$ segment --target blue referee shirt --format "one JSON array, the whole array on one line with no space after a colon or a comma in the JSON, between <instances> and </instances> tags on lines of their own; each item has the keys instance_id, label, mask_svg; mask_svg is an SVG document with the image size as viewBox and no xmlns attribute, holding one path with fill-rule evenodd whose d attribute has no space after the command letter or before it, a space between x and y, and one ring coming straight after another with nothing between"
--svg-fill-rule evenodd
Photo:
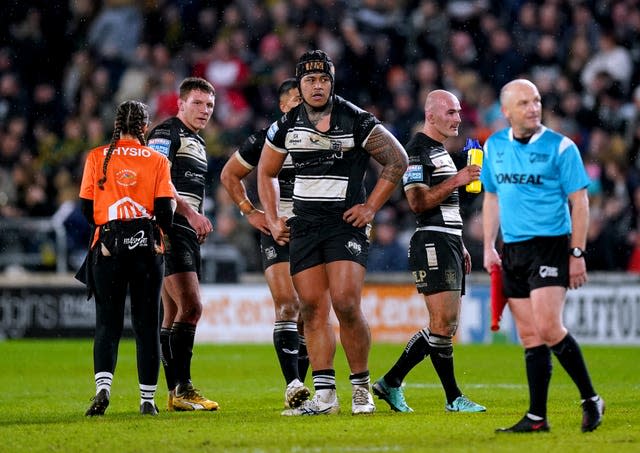
<instances>
[{"instance_id":1,"label":"blue referee shirt","mask_svg":"<svg viewBox=\"0 0 640 453\"><path fill-rule=\"evenodd\" d=\"M481 179L486 192L497 194L500 213L500 225L504 242L508 243L524 241L538 236L557 236L571 233L571 222L567 195L587 187L591 182L585 170L578 148L572 140L552 130L542 126L541 130L533 136L526 145L515 140L511 128L507 128L490 135L484 146L484 155Z\"/></svg>"}]
</instances>

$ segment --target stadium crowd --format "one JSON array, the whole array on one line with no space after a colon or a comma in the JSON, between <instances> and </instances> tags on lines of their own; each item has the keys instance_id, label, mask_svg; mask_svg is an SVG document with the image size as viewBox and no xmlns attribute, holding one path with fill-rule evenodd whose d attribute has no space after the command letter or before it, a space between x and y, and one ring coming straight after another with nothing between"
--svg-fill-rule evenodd
<instances>
[{"instance_id":1,"label":"stadium crowd","mask_svg":"<svg viewBox=\"0 0 640 453\"><path fill-rule=\"evenodd\" d=\"M137 99L151 106L152 126L177 113L177 85L185 76L203 76L215 86L217 95L213 118L202 133L208 143L209 163L207 212L216 227L214 242L235 245L246 259L245 271L260 271L257 234L240 215L219 182L220 168L248 135L279 117L277 87L293 73L295 61L306 49L324 49L336 63L336 90L378 117L403 145L422 121L425 96L438 87L454 92L463 104L461 134L447 143L451 150L461 150L467 137L479 138L481 144L491 132L506 126L496 95L505 82L523 76L537 84L543 98L543 123L572 138L579 148L592 183L589 188L591 211L586 263L589 269L640 272L640 0L359 0L227 0L78 0L63 2L6 0L0 20L0 219L49 216L64 211L70 250L86 250L88 229L82 222L77 200L86 152L110 137L115 106L127 99ZM373 239L371 271L406 270L398 258L399 243L404 251L415 225L400 186L378 218L385 231ZM482 269L481 195L461 193L466 242L477 270ZM10 245L0 232L0 252ZM458 152L455 163L464 166L466 157ZM250 196L257 202L257 192L251 188Z\"/></svg>"}]
</instances>

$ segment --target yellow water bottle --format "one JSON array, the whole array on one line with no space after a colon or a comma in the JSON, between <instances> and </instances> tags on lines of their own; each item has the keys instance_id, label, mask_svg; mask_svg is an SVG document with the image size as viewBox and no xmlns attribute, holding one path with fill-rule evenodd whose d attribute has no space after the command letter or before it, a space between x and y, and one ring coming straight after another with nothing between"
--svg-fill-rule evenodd
<instances>
[{"instance_id":1,"label":"yellow water bottle","mask_svg":"<svg viewBox=\"0 0 640 453\"><path fill-rule=\"evenodd\" d=\"M483 152L477 139L469 139L468 137L465 147L467 150L467 165L476 165L482 167L483 161ZM466 185L466 191L470 193L480 193L482 185L480 180L476 180Z\"/></svg>"}]
</instances>

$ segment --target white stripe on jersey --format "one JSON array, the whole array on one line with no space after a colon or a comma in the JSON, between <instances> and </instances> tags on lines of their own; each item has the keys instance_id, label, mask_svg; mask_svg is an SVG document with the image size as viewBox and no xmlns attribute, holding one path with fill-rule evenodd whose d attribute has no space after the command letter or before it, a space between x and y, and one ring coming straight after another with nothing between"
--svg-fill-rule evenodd
<instances>
[{"instance_id":1,"label":"white stripe on jersey","mask_svg":"<svg viewBox=\"0 0 640 453\"><path fill-rule=\"evenodd\" d=\"M254 166L247 162L241 155L237 150L233 155L238 161L238 162L248 170L253 170Z\"/></svg>"},{"instance_id":2,"label":"white stripe on jersey","mask_svg":"<svg viewBox=\"0 0 640 453\"><path fill-rule=\"evenodd\" d=\"M460 211L459 206L455 205L445 205L440 205L440 210L445 224L450 225L462 225L462 219L460 215Z\"/></svg>"},{"instance_id":3,"label":"white stripe on jersey","mask_svg":"<svg viewBox=\"0 0 640 453\"><path fill-rule=\"evenodd\" d=\"M182 198L183 198L185 202L197 212L199 212L198 209L202 200L202 198L195 195L191 193L183 192L178 192L178 195Z\"/></svg>"},{"instance_id":4,"label":"white stripe on jersey","mask_svg":"<svg viewBox=\"0 0 640 453\"><path fill-rule=\"evenodd\" d=\"M459 229L448 228L439 226L424 226L422 227L418 227L417 226L416 231L434 231L451 234L458 236L462 236L462 231Z\"/></svg>"},{"instance_id":5,"label":"white stripe on jersey","mask_svg":"<svg viewBox=\"0 0 640 453\"><path fill-rule=\"evenodd\" d=\"M331 176L326 176L298 175L295 180L294 191L294 199L310 201L344 201L346 198L346 194L349 181L349 177Z\"/></svg>"},{"instance_id":6,"label":"white stripe on jersey","mask_svg":"<svg viewBox=\"0 0 640 453\"><path fill-rule=\"evenodd\" d=\"M452 176L456 175L457 171L454 171L448 168L442 168L435 170L432 174L432 176Z\"/></svg>"},{"instance_id":7,"label":"white stripe on jersey","mask_svg":"<svg viewBox=\"0 0 640 453\"><path fill-rule=\"evenodd\" d=\"M279 202L279 215L282 216L289 218L294 216L293 211L293 201L289 199L290 200L286 200L281 198Z\"/></svg>"}]
</instances>

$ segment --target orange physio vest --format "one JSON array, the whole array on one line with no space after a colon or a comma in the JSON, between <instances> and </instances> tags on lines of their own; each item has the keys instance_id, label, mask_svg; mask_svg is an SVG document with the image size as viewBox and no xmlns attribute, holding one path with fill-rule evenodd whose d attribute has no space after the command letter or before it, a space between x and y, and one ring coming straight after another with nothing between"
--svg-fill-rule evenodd
<instances>
[{"instance_id":1,"label":"orange physio vest","mask_svg":"<svg viewBox=\"0 0 640 453\"><path fill-rule=\"evenodd\" d=\"M93 200L94 210L94 223L97 227L112 220L154 217L154 199L161 197L174 197L173 187L171 181L169 162L167 158L150 148L139 144L138 140L120 139L116 144L107 168L107 180L102 191L96 183L103 177L103 165L109 144L90 150L85 163L79 198ZM97 241L97 229L93 242Z\"/></svg>"}]
</instances>

